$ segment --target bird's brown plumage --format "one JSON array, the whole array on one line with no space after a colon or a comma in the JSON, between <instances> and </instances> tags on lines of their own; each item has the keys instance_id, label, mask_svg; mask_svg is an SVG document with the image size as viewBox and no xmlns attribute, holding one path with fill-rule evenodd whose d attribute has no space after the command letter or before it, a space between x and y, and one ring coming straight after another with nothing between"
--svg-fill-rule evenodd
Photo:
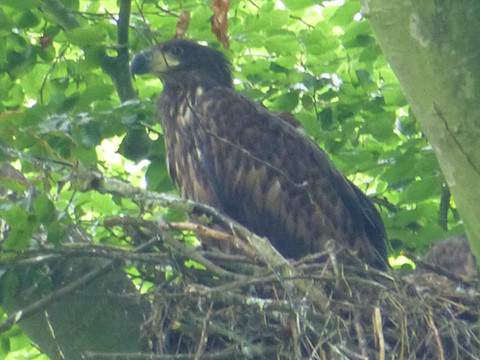
<instances>
[{"instance_id":1,"label":"bird's brown plumage","mask_svg":"<svg viewBox=\"0 0 480 360\"><path fill-rule=\"evenodd\" d=\"M364 261L383 269L386 265L386 236L381 218L369 199L354 185L338 172L321 149L282 115L276 115L233 90L227 62L219 52L186 40L172 40L138 56L132 62L132 72L139 73L150 71L158 74L164 83L164 90L159 101L159 113L165 133L169 172L184 197L214 206L260 235L268 237L275 247L286 257L296 257L323 250L327 241L331 239L340 246L355 250Z\"/></svg>"}]
</instances>

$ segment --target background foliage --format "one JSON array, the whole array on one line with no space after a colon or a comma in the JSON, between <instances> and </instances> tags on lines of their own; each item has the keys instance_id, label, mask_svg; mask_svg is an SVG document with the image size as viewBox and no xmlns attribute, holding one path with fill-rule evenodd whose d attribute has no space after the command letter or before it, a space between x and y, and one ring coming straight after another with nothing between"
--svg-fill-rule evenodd
<instances>
[{"instance_id":1,"label":"background foliage","mask_svg":"<svg viewBox=\"0 0 480 360\"><path fill-rule=\"evenodd\" d=\"M138 78L133 82L139 98L119 99L119 90L105 70L105 56L115 56L118 50L117 27L119 8L117 1L71 0L60 2L77 23L70 28L50 11L53 1L27 0L3 0L0 5L0 160L12 164L18 172L4 166L0 174L2 193L0 212L6 236L2 240L3 255L44 245L60 245L70 223L80 224L98 243L111 244L125 243L125 237L113 235L102 223L105 218L120 214L137 215L144 211L137 204L95 192L77 192L72 184L71 169L94 168L110 176L118 177L159 192L175 192L166 172L162 132L154 116L155 98L162 88L160 82L153 78ZM362 18L358 1L269 0L231 1L229 13L229 49L225 50L232 62L236 89L272 110L293 113L307 131L328 153L337 167L381 205L394 256L406 250L422 253L432 241L463 230L431 148L420 131L398 84L373 37L368 22ZM136 0L132 2L128 48L133 54L154 43L172 38L181 26L179 17L185 10L191 14L185 37L203 41L214 47L221 47L210 27L210 1L199 0L167 1ZM1 336L0 357L9 359L42 358L17 327ZM165 208L160 215L174 219L176 212Z\"/></svg>"}]
</instances>

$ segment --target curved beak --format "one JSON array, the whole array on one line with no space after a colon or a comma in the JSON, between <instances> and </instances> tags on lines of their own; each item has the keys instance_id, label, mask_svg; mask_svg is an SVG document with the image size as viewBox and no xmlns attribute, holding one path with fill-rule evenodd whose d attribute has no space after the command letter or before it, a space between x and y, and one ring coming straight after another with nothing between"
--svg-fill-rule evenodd
<instances>
[{"instance_id":1,"label":"curved beak","mask_svg":"<svg viewBox=\"0 0 480 360\"><path fill-rule=\"evenodd\" d=\"M143 51L136 55L132 60L130 69L132 75L141 74L151 73L160 76L175 68L180 64L180 60L174 56L168 53L164 53L161 47L154 47L154 48Z\"/></svg>"}]
</instances>

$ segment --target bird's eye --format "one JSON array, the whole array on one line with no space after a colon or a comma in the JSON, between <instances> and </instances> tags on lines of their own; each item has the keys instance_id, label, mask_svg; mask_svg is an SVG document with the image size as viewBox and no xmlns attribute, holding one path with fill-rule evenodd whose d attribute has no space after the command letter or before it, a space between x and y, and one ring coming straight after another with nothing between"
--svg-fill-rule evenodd
<instances>
[{"instance_id":1,"label":"bird's eye","mask_svg":"<svg viewBox=\"0 0 480 360\"><path fill-rule=\"evenodd\" d=\"M173 48L169 49L169 52L176 57L180 57L183 53L183 49L179 47L171 47Z\"/></svg>"}]
</instances>

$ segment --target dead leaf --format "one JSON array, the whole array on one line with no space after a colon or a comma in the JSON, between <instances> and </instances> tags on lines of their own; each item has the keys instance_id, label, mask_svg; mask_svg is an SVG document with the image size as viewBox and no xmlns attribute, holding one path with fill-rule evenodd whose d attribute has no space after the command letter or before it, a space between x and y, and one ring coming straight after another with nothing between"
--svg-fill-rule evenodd
<instances>
[{"instance_id":1,"label":"dead leaf","mask_svg":"<svg viewBox=\"0 0 480 360\"><path fill-rule=\"evenodd\" d=\"M225 48L229 48L228 31L228 20L229 0L212 0L211 8L212 8L214 14L211 18L211 27L212 31L220 42Z\"/></svg>"},{"instance_id":2,"label":"dead leaf","mask_svg":"<svg viewBox=\"0 0 480 360\"><path fill-rule=\"evenodd\" d=\"M183 10L180 15L176 25L176 33L175 37L178 38L183 38L188 28L190 21L190 12L187 10Z\"/></svg>"},{"instance_id":3,"label":"dead leaf","mask_svg":"<svg viewBox=\"0 0 480 360\"><path fill-rule=\"evenodd\" d=\"M41 48L44 49L48 47L52 44L52 40L53 41L51 37L45 34L44 34L40 37L39 41Z\"/></svg>"}]
</instances>

